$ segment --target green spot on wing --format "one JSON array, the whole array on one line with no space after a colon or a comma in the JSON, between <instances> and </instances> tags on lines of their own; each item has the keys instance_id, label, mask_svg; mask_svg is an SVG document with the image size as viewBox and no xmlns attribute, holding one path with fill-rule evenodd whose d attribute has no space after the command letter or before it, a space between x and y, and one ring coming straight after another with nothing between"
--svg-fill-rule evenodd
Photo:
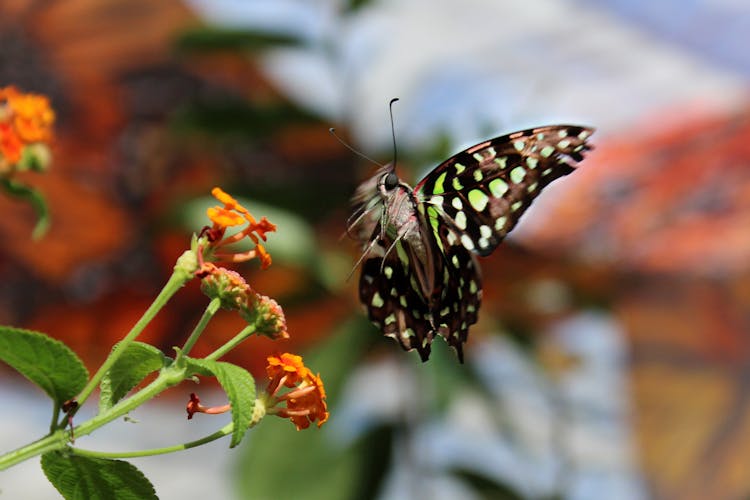
<instances>
[{"instance_id":1,"label":"green spot on wing","mask_svg":"<svg viewBox=\"0 0 750 500\"><path fill-rule=\"evenodd\" d=\"M479 189L471 189L468 194L468 199L471 205L476 211L480 212L484 210L489 200L489 198L484 192Z\"/></svg>"},{"instance_id":2,"label":"green spot on wing","mask_svg":"<svg viewBox=\"0 0 750 500\"><path fill-rule=\"evenodd\" d=\"M504 180L497 178L489 182L488 186L492 195L496 197L500 197L504 195L508 190L509 186Z\"/></svg>"},{"instance_id":3,"label":"green spot on wing","mask_svg":"<svg viewBox=\"0 0 750 500\"><path fill-rule=\"evenodd\" d=\"M432 206L427 206L427 212L430 223L434 231L437 231L439 223L439 216L436 208Z\"/></svg>"},{"instance_id":4,"label":"green spot on wing","mask_svg":"<svg viewBox=\"0 0 750 500\"><path fill-rule=\"evenodd\" d=\"M455 216L454 219L456 225L459 229L464 230L466 229L467 225L467 219L465 213L462 211L458 211Z\"/></svg>"},{"instance_id":5,"label":"green spot on wing","mask_svg":"<svg viewBox=\"0 0 750 500\"><path fill-rule=\"evenodd\" d=\"M442 172L435 181L433 192L435 194L440 194L444 193L444 186L443 186L446 176L446 172Z\"/></svg>"},{"instance_id":6,"label":"green spot on wing","mask_svg":"<svg viewBox=\"0 0 750 500\"><path fill-rule=\"evenodd\" d=\"M408 256L400 241L396 245L396 250L400 261L401 261L405 268L408 268L408 263L409 261Z\"/></svg>"},{"instance_id":7,"label":"green spot on wing","mask_svg":"<svg viewBox=\"0 0 750 500\"><path fill-rule=\"evenodd\" d=\"M511 181L517 184L518 183L522 182L526 174L525 170L524 168L519 166L510 171L510 177Z\"/></svg>"},{"instance_id":8,"label":"green spot on wing","mask_svg":"<svg viewBox=\"0 0 750 500\"><path fill-rule=\"evenodd\" d=\"M371 302L371 306L379 308L383 306L384 305L384 301L383 299L378 292L375 292L375 293L372 298Z\"/></svg>"},{"instance_id":9,"label":"green spot on wing","mask_svg":"<svg viewBox=\"0 0 750 500\"><path fill-rule=\"evenodd\" d=\"M556 149L552 146L547 146L543 147L540 153L542 157L547 158L553 154L555 150Z\"/></svg>"}]
</instances>

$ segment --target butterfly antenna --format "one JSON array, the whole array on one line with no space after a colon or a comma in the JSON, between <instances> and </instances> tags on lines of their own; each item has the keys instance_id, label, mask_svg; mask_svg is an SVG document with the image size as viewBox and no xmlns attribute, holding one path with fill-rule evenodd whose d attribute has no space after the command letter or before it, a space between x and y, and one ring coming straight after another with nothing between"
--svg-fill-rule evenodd
<instances>
[{"instance_id":1,"label":"butterfly antenna","mask_svg":"<svg viewBox=\"0 0 750 500\"><path fill-rule=\"evenodd\" d=\"M384 166L380 163L374 160L363 153L357 150L346 142L340 137L335 133L335 128L331 127L329 131L333 137L337 139L340 143L352 152L358 156L368 161L377 165L382 168Z\"/></svg>"},{"instance_id":2,"label":"butterfly antenna","mask_svg":"<svg viewBox=\"0 0 750 500\"><path fill-rule=\"evenodd\" d=\"M399 98L393 98L389 103L389 108L391 127L392 134L393 152L393 160L391 168L392 173L394 171L397 163L397 147L396 142L395 129L393 115L393 104L399 100Z\"/></svg>"}]
</instances>

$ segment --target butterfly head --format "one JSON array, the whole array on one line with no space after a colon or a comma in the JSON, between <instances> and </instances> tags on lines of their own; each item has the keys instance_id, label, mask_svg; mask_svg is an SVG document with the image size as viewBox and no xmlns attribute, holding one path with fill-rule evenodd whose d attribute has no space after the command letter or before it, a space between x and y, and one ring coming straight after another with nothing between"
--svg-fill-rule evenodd
<instances>
[{"instance_id":1,"label":"butterfly head","mask_svg":"<svg viewBox=\"0 0 750 500\"><path fill-rule=\"evenodd\" d=\"M392 169L381 176L379 184L379 190L389 192L396 188L400 184L400 180L397 174Z\"/></svg>"}]
</instances>

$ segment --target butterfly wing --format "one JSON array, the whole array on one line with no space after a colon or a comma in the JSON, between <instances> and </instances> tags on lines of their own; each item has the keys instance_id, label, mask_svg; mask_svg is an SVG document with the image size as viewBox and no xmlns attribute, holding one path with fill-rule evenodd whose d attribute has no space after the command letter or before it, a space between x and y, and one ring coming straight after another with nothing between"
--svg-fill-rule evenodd
<instances>
[{"instance_id":1,"label":"butterfly wing","mask_svg":"<svg viewBox=\"0 0 750 500\"><path fill-rule=\"evenodd\" d=\"M405 351L416 349L424 362L430 357L432 339L439 333L456 350L459 360L463 362L462 346L467 339L469 326L476 322L481 298L481 283L478 265L473 255L461 245L448 246L443 257L438 257L434 263L436 275L435 285L430 293L426 294L416 278L414 254L407 240L393 241L377 232L373 237L376 241L362 267L359 289L360 299L367 309L369 319L387 336L394 338ZM432 232L428 230L423 233L429 237L425 243L433 246L437 251L437 243L432 237Z\"/></svg>"},{"instance_id":2,"label":"butterfly wing","mask_svg":"<svg viewBox=\"0 0 750 500\"><path fill-rule=\"evenodd\" d=\"M415 188L415 194L425 205L430 223L436 234L443 225L447 225L446 240L449 244L459 243L467 249L483 256L489 255L500 243L543 188L553 181L572 172L590 146L586 141L594 131L590 128L566 125L557 125L524 130L486 141L461 152L445 161L428 174Z\"/></svg>"}]
</instances>

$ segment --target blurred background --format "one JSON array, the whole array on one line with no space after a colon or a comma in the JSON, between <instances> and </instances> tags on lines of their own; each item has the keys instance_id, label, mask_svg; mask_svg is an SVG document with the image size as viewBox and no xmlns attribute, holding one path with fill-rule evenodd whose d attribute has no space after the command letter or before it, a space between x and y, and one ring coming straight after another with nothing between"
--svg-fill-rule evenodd
<instances>
[{"instance_id":1,"label":"blurred background","mask_svg":"<svg viewBox=\"0 0 750 500\"><path fill-rule=\"evenodd\" d=\"M266 272L251 264L240 270L255 289L278 300L286 312L291 340L282 343L253 338L227 358L261 375L266 354L278 351L300 352L325 381L332 418L322 429L297 432L289 422L267 418L238 449L228 450L228 439L176 455L131 461L151 479L160 498L445 499L737 499L750 497L750 108L748 104L750 4L740 1L552 0L493 2L489 0L202 0L153 2L149 0L3 0L0 4L0 84L49 95L58 114L52 171L24 179L46 194L53 216L51 231L38 243L29 239L35 216L23 203L0 197L0 323L44 331L66 342L94 369L152 301L193 232L204 226L208 191L218 184L279 226L268 245L275 262ZM595 149L577 172L547 188L503 246L481 262L486 290L479 323L472 328L463 366L439 339L427 364L383 337L367 322L357 300L356 277L346 280L360 252L343 234L353 189L374 169L328 135L331 125L351 144L382 163L393 158L387 102L393 97L401 176L414 182L450 154L489 137L542 124L571 123L596 126ZM76 443L91 449L140 449L196 439L223 425L222 417L184 418L184 404L193 388L186 383L114 426ZM5 409L0 430L3 452L47 432L49 407L39 391L4 369L0 389ZM190 285L150 325L143 338L166 350L182 343L206 304L195 283ZM35 460L0 474L3 498L57 498ZM219 314L198 346L207 354L241 328L235 316ZM205 403L224 404L222 394L200 387Z\"/></svg>"}]
</instances>

